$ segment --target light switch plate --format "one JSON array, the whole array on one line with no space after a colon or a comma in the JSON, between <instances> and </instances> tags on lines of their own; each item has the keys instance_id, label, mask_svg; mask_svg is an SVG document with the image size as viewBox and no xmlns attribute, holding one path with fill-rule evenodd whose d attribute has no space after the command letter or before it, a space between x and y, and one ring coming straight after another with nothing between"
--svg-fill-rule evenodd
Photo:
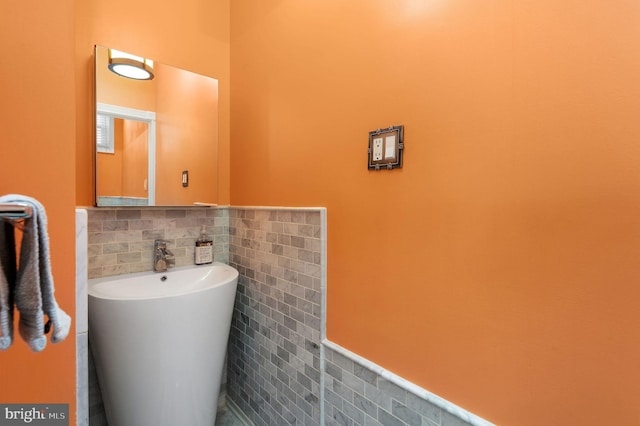
<instances>
[{"instance_id":1,"label":"light switch plate","mask_svg":"<svg viewBox=\"0 0 640 426\"><path fill-rule=\"evenodd\" d=\"M402 155L404 147L403 135L404 131L403 126L399 125L383 129L379 129L369 132L368 168L374 170L402 168Z\"/></svg>"}]
</instances>

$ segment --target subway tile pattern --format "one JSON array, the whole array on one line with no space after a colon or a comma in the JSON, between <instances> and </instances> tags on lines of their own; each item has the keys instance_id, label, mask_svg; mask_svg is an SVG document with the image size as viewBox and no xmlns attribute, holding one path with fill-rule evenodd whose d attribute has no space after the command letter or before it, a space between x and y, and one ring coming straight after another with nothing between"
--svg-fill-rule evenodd
<instances>
[{"instance_id":1,"label":"subway tile pattern","mask_svg":"<svg viewBox=\"0 0 640 426\"><path fill-rule=\"evenodd\" d=\"M194 263L194 246L202 225L206 226L207 232L214 242L214 260L227 264L229 259L229 208L185 207L183 208L94 208L88 209L88 277L95 278L137 272L149 271L153 269L153 240L160 239L168 241L168 249L175 255L175 266L186 266Z\"/></svg>"},{"instance_id":2,"label":"subway tile pattern","mask_svg":"<svg viewBox=\"0 0 640 426\"><path fill-rule=\"evenodd\" d=\"M320 425L320 370L321 273L321 213L319 209L248 209L232 208L230 214L230 262L240 273L229 345L228 362L227 395L257 426L270 425Z\"/></svg>"},{"instance_id":3,"label":"subway tile pattern","mask_svg":"<svg viewBox=\"0 0 640 426\"><path fill-rule=\"evenodd\" d=\"M324 390L325 400L325 425L331 426L466 426L471 424L389 381L370 369L335 351L329 347L325 347L325 386Z\"/></svg>"}]
</instances>

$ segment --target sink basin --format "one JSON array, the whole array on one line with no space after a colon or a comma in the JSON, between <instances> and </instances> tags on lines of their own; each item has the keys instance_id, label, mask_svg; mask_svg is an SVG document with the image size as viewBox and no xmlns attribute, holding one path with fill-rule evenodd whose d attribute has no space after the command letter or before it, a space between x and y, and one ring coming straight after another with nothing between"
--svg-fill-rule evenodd
<instances>
[{"instance_id":1,"label":"sink basin","mask_svg":"<svg viewBox=\"0 0 640 426\"><path fill-rule=\"evenodd\" d=\"M239 272L228 265L216 262L210 265L175 268L163 273L140 273L89 280L89 336L109 426L180 425L214 425L218 397Z\"/></svg>"}]
</instances>

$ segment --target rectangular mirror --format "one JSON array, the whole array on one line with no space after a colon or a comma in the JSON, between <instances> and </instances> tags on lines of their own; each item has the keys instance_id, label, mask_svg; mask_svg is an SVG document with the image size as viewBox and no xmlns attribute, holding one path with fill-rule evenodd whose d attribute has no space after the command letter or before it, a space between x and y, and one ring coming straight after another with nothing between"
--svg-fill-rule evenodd
<instances>
[{"instance_id":1,"label":"rectangular mirror","mask_svg":"<svg viewBox=\"0 0 640 426\"><path fill-rule=\"evenodd\" d=\"M95 206L182 206L217 203L218 181L218 83L216 79L141 58L101 46L95 46L95 90L96 112L95 147ZM124 76L127 68L137 74Z\"/></svg>"}]
</instances>

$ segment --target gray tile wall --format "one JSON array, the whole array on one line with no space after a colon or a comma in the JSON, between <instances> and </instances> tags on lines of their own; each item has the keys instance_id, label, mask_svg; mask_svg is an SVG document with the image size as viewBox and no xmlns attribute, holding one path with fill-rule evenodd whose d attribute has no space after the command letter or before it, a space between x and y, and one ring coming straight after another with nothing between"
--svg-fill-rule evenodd
<instances>
[{"instance_id":1,"label":"gray tile wall","mask_svg":"<svg viewBox=\"0 0 640 426\"><path fill-rule=\"evenodd\" d=\"M92 208L88 209L88 252L89 264L88 269L89 279L135 272L151 271L153 267L153 241L157 239L168 240L168 249L175 255L175 267L194 264L194 246L202 225L206 226L207 234L214 239L214 260L228 264L228 237L229 208L186 207L184 208Z\"/></svg>"},{"instance_id":2,"label":"gray tile wall","mask_svg":"<svg viewBox=\"0 0 640 426\"><path fill-rule=\"evenodd\" d=\"M320 376L321 262L321 214L318 210L247 209L233 208L230 213L230 264L239 270L240 276L229 345L228 362L227 395L256 425L320 425Z\"/></svg>"},{"instance_id":3,"label":"gray tile wall","mask_svg":"<svg viewBox=\"0 0 640 426\"><path fill-rule=\"evenodd\" d=\"M325 424L329 426L339 425L344 426L460 426L471 424L382 377L375 372L326 346L325 349Z\"/></svg>"}]
</instances>

